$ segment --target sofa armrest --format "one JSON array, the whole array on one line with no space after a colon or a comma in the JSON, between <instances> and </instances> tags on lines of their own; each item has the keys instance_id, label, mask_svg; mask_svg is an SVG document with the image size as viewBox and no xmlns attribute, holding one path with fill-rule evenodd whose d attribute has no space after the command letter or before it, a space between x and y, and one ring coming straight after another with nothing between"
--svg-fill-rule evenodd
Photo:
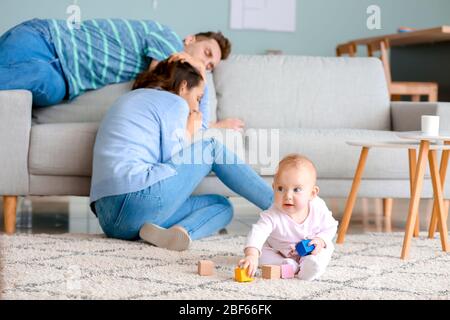
<instances>
[{"instance_id":1,"label":"sofa armrest","mask_svg":"<svg viewBox=\"0 0 450 320\"><path fill-rule=\"evenodd\" d=\"M440 116L440 130L450 131L450 103L444 102L391 102L392 127L393 131L421 131L421 115L435 115Z\"/></svg>"},{"instance_id":2,"label":"sofa armrest","mask_svg":"<svg viewBox=\"0 0 450 320\"><path fill-rule=\"evenodd\" d=\"M29 188L28 161L28 155L31 125L32 96L30 91L22 90L6 90L0 92L0 195L24 195L28 194Z\"/></svg>"}]
</instances>

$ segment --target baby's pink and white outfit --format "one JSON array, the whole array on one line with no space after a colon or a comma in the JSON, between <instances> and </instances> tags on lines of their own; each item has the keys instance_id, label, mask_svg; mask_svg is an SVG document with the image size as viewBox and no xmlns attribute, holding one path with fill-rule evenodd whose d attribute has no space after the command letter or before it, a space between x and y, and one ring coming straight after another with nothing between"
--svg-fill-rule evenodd
<instances>
[{"instance_id":1,"label":"baby's pink and white outfit","mask_svg":"<svg viewBox=\"0 0 450 320\"><path fill-rule=\"evenodd\" d=\"M298 272L298 278L305 280L313 280L319 278L325 271L334 250L333 239L336 233L338 223L332 216L332 214L322 199L317 196L309 202L309 213L303 223L297 223L287 214L277 209L274 205L260 214L260 219L253 225L251 230L248 235L246 247L253 247L259 250L260 254L260 265L274 265L289 264L293 266L295 272ZM324 240L326 246L318 255L309 255L302 257L292 253L297 243L305 239L310 239L318 237Z\"/></svg>"}]
</instances>

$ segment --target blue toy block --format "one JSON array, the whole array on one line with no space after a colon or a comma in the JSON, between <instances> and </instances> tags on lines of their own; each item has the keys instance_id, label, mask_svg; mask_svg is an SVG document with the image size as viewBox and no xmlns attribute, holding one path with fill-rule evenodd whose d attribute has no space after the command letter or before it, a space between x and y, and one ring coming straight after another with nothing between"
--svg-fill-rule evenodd
<instances>
[{"instance_id":1,"label":"blue toy block","mask_svg":"<svg viewBox=\"0 0 450 320\"><path fill-rule=\"evenodd\" d=\"M310 239L306 239L296 244L296 250L300 256L306 256L310 254L315 248L315 246L313 245L309 246Z\"/></svg>"}]
</instances>

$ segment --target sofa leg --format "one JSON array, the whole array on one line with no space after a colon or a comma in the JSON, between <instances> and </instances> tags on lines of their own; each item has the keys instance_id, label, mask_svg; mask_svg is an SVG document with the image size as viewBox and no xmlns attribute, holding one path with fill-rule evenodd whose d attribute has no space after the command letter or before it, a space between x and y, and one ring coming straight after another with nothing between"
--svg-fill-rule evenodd
<instances>
[{"instance_id":1,"label":"sofa leg","mask_svg":"<svg viewBox=\"0 0 450 320\"><path fill-rule=\"evenodd\" d=\"M16 225L16 214L17 200L17 196L3 196L3 208L4 220L5 232L10 235L14 234L15 233Z\"/></svg>"}]
</instances>

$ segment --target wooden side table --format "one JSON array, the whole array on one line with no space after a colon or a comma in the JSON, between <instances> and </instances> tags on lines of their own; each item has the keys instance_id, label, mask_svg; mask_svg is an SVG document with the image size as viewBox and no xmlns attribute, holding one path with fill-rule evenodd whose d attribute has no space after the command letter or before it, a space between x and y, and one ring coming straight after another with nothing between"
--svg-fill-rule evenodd
<instances>
[{"instance_id":1,"label":"wooden side table","mask_svg":"<svg viewBox=\"0 0 450 320\"><path fill-rule=\"evenodd\" d=\"M419 144L415 141L390 141L386 142L380 141L352 141L346 142L350 145L361 147L361 153L349 196L347 199L343 217L338 231L337 244L343 244L352 213L368 154L370 148L376 147L385 148L399 148L408 149L411 199L404 240L401 258L406 259L408 255L412 234L417 236L419 231L418 210L420 196L422 189L426 159L428 154L433 185L435 204L436 218L439 222L439 229L441 236L442 247L444 251L448 251L447 233L446 220L444 220L444 212L443 195L442 191L443 185L441 181L445 181L446 164L450 150L450 143L443 145L431 144L432 138L420 135L422 139ZM436 158L436 150L443 150L441 165L441 172L438 172ZM406 139L416 139L418 132L409 132L404 136L400 136ZM419 155L417 161L416 154L417 147L419 150ZM448 140L450 142L450 135Z\"/></svg>"},{"instance_id":2,"label":"wooden side table","mask_svg":"<svg viewBox=\"0 0 450 320\"><path fill-rule=\"evenodd\" d=\"M438 136L425 135L417 131L409 132L398 133L399 136L406 139L413 139L420 142L419 152L416 169L414 173L413 191L411 195L409 210L401 256L402 260L408 257L412 234L412 223L416 217L421 195L426 163L426 158L428 154L429 163L434 195L434 206L433 215L437 217L442 248L444 252L449 252L447 221L447 216L444 209L443 191L449 154L448 146L450 141L450 134L442 133ZM437 157L436 152L437 149L442 150L441 163L441 170L438 169ZM443 141L445 145L431 145L431 141Z\"/></svg>"}]
</instances>

